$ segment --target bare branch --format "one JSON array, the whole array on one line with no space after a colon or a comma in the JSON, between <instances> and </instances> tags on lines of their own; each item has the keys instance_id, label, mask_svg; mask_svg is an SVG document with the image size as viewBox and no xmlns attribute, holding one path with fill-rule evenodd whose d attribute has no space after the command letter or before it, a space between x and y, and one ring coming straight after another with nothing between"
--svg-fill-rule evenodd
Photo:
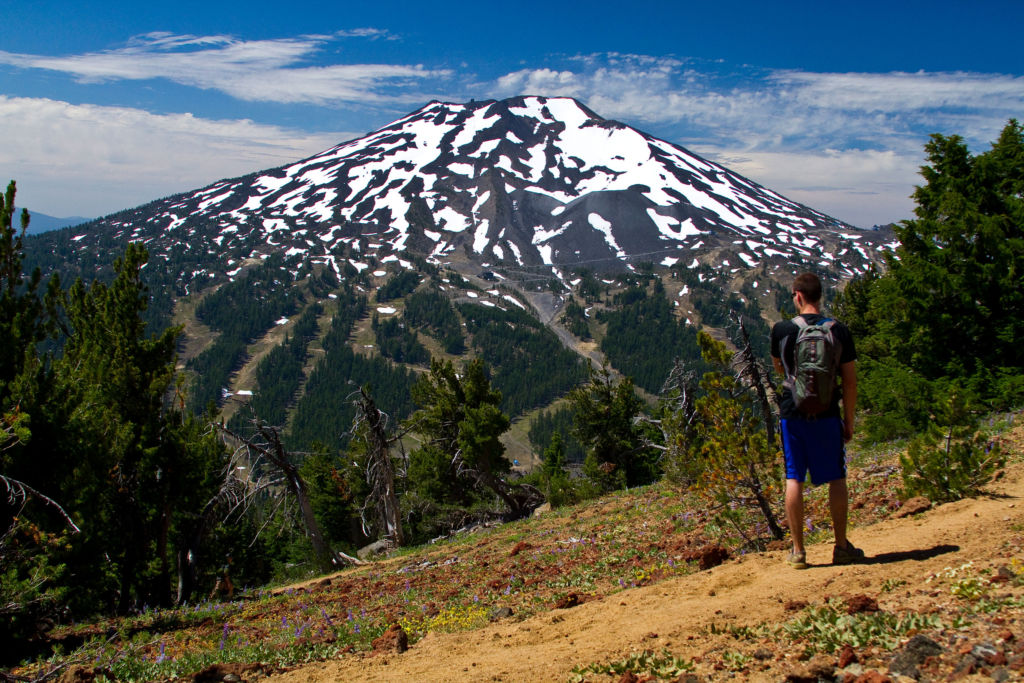
<instances>
[{"instance_id":1,"label":"bare branch","mask_svg":"<svg viewBox=\"0 0 1024 683\"><path fill-rule=\"evenodd\" d=\"M47 505L54 508L74 533L79 533L80 529L63 508L57 502L23 482L0 474L0 482L3 486L8 503L13 506L21 503L19 507L23 508L29 497L35 497Z\"/></svg>"},{"instance_id":2,"label":"bare branch","mask_svg":"<svg viewBox=\"0 0 1024 683\"><path fill-rule=\"evenodd\" d=\"M364 564L361 560L330 548L322 535L309 501L306 484L293 461L297 454L286 451L282 442L280 428L268 425L255 416L251 420L254 430L253 436L246 438L235 433L222 424L214 424L215 428L234 445L236 454L243 445L249 458L254 451L279 473L286 493L290 493L296 501L305 529L323 569L340 564ZM283 502L284 508L287 512L287 502ZM287 495L282 500L287 501Z\"/></svg>"}]
</instances>

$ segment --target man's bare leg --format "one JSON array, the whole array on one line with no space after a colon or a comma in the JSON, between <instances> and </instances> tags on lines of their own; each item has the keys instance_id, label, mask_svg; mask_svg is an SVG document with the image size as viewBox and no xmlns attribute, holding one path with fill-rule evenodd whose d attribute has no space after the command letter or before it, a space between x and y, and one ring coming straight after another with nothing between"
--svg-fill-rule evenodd
<instances>
[{"instance_id":1,"label":"man's bare leg","mask_svg":"<svg viewBox=\"0 0 1024 683\"><path fill-rule=\"evenodd\" d=\"M803 537L804 510L803 497L803 483L794 479L787 479L785 493L785 507L787 519L791 534L794 552L804 552Z\"/></svg>"},{"instance_id":2,"label":"man's bare leg","mask_svg":"<svg viewBox=\"0 0 1024 683\"><path fill-rule=\"evenodd\" d=\"M829 485L829 497L830 511L833 524L836 547L845 548L847 544L848 503L849 497L848 493L847 480L844 478L831 481Z\"/></svg>"}]
</instances>

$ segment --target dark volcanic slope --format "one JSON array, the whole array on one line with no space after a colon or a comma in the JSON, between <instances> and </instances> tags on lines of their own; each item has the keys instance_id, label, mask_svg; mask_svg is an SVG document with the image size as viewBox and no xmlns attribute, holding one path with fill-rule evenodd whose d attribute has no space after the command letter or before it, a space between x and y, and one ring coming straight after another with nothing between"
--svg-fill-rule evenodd
<instances>
[{"instance_id":1,"label":"dark volcanic slope","mask_svg":"<svg viewBox=\"0 0 1024 683\"><path fill-rule=\"evenodd\" d=\"M859 230L781 196L684 149L600 117L570 98L519 97L508 100L454 104L434 102L378 131L290 165L171 197L91 223L72 237L88 249L101 232L143 241L155 255L174 249L200 249L214 256L219 272L194 272L191 277L230 275L246 259L279 250L340 269L345 259L360 270L370 254L381 260L403 260L413 253L441 262L455 256L520 266L589 264L600 269L616 268L631 260L690 264L696 259L731 270L769 263L775 268L817 264L842 277L862 272L882 248L878 234Z\"/></svg>"}]
</instances>

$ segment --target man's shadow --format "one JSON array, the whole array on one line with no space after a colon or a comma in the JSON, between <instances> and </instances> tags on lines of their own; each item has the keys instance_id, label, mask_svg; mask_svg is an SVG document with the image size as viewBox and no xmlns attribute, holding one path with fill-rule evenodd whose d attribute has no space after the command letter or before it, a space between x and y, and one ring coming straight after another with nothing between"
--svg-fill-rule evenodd
<instances>
[{"instance_id":1,"label":"man's shadow","mask_svg":"<svg viewBox=\"0 0 1024 683\"><path fill-rule=\"evenodd\" d=\"M867 556L861 564L885 564L905 561L910 560L921 561L942 555L959 551L960 547L956 545L948 544L940 544L930 548L883 553L871 556Z\"/></svg>"},{"instance_id":2,"label":"man's shadow","mask_svg":"<svg viewBox=\"0 0 1024 683\"><path fill-rule=\"evenodd\" d=\"M886 564L911 560L916 561L921 561L942 555L959 551L960 546L949 544L941 544L929 548L883 553L871 556L866 556L862 561L843 566ZM809 564L809 568L822 568L836 566L829 563Z\"/></svg>"}]
</instances>

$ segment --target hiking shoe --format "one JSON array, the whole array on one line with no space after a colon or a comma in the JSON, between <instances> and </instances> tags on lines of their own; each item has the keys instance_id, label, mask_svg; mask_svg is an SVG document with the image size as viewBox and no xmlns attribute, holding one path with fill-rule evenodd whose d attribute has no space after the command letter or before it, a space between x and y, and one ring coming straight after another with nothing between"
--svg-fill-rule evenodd
<instances>
[{"instance_id":1,"label":"hiking shoe","mask_svg":"<svg viewBox=\"0 0 1024 683\"><path fill-rule=\"evenodd\" d=\"M865 558L865 554L863 550L857 548L851 543L847 541L845 549L838 546L834 546L832 563L835 565L842 565L851 564L863 561Z\"/></svg>"},{"instance_id":2,"label":"hiking shoe","mask_svg":"<svg viewBox=\"0 0 1024 683\"><path fill-rule=\"evenodd\" d=\"M805 569L809 566L806 561L806 553L802 551L801 552L791 551L787 558L787 562L793 569Z\"/></svg>"}]
</instances>

